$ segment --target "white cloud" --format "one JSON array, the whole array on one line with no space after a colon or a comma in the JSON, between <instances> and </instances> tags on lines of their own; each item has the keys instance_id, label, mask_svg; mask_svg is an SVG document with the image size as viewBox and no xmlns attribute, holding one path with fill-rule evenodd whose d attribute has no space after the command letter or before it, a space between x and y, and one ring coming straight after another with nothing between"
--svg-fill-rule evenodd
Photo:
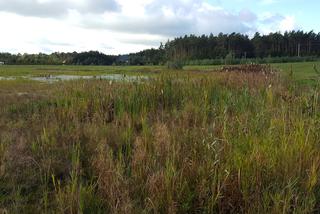
<instances>
[{"instance_id":1,"label":"white cloud","mask_svg":"<svg viewBox=\"0 0 320 214\"><path fill-rule=\"evenodd\" d=\"M263 5L269 5L273 4L277 2L277 0L262 0L261 3Z\"/></svg>"},{"instance_id":2,"label":"white cloud","mask_svg":"<svg viewBox=\"0 0 320 214\"><path fill-rule=\"evenodd\" d=\"M296 29L297 25L296 24L295 17L293 16L285 16L287 17L283 17L285 18L280 22L279 27L282 32L287 31L291 31L295 29Z\"/></svg>"},{"instance_id":3,"label":"white cloud","mask_svg":"<svg viewBox=\"0 0 320 214\"><path fill-rule=\"evenodd\" d=\"M4 52L8 51L16 53L24 53L53 52L58 51L62 52L77 51L98 50L105 53L114 54L132 52L149 47L149 45L143 44L130 44L119 41L118 38L123 37L130 38L130 35L127 35L115 33L110 34L108 31L100 31L95 29L91 30L81 28L70 24L69 20L67 19L63 21L54 19L41 19L33 17L22 17L14 14L4 13L0 13L0 20L8 19L11 22L2 22L1 27L6 30L1 32L0 37L0 52Z\"/></svg>"},{"instance_id":4,"label":"white cloud","mask_svg":"<svg viewBox=\"0 0 320 214\"><path fill-rule=\"evenodd\" d=\"M264 34L268 34L271 32L281 32L290 31L294 30L299 29L298 25L296 21L295 16L289 15L282 15L278 13L265 12L265 13L260 14L259 19L258 17L257 31L258 31Z\"/></svg>"},{"instance_id":5,"label":"white cloud","mask_svg":"<svg viewBox=\"0 0 320 214\"><path fill-rule=\"evenodd\" d=\"M75 10L84 13L103 13L109 11L117 11L120 9L118 3L114 0L77 0L79 1L71 0L10 0L10 2L7 0L0 0L0 11L15 13L21 15L25 16L42 17L57 17L67 15L70 10Z\"/></svg>"},{"instance_id":6,"label":"white cloud","mask_svg":"<svg viewBox=\"0 0 320 214\"><path fill-rule=\"evenodd\" d=\"M97 16L85 16L81 22L82 27L93 29L100 29L118 32L122 32L134 34L141 34L160 35L168 37L178 36L188 34L203 34L224 32L226 33L235 32L245 33L249 31L251 27L246 23L255 22L256 16L248 10L244 10L239 13L234 14L227 11L222 8L214 6L199 0L181 0L171 1L172 0L157 1L153 0L143 5L144 10L136 8L139 11L144 11L133 16L124 13L112 14L105 14L97 18Z\"/></svg>"},{"instance_id":7,"label":"white cloud","mask_svg":"<svg viewBox=\"0 0 320 214\"><path fill-rule=\"evenodd\" d=\"M266 33L277 30L290 30L296 27L294 16L285 16L273 13L257 14L248 9L241 9L237 11L230 11L203 0L80 0L9 0L0 0L0 23L3 30L0 35L0 51L23 52L81 51L92 50L98 50L108 54L129 53L152 47L158 47L160 42L164 42L168 39L186 34L205 34L222 32L227 33L235 32L252 34L256 30ZM270 0L262 0L270 3Z\"/></svg>"}]
</instances>

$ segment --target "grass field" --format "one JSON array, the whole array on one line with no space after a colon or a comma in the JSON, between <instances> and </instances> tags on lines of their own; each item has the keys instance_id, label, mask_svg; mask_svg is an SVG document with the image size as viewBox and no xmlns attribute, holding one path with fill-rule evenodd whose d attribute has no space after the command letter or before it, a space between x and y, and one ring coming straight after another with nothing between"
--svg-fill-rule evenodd
<instances>
[{"instance_id":1,"label":"grass field","mask_svg":"<svg viewBox=\"0 0 320 214\"><path fill-rule=\"evenodd\" d=\"M291 64L272 65L281 70L275 75L264 75L260 73L234 73L212 72L219 67L188 66L182 71L170 71L163 67L25 66L0 66L0 76L27 76L72 74L77 75L100 75L110 73L153 75L149 82L113 82L102 80L83 80L49 83L18 79L0 81L0 212L15 213L315 213L320 211L320 102L319 98L320 80L314 69L314 64L320 67L320 63Z\"/></svg>"},{"instance_id":2,"label":"grass field","mask_svg":"<svg viewBox=\"0 0 320 214\"><path fill-rule=\"evenodd\" d=\"M161 66L59 66L35 65L37 66L30 65L26 66L22 65L14 66L6 65L0 67L0 76L25 76L29 75L34 76L39 76L51 74L52 75L92 75L113 74L115 73L120 74L128 74L132 73L139 74L144 74L146 73L151 74L165 69Z\"/></svg>"},{"instance_id":3,"label":"grass field","mask_svg":"<svg viewBox=\"0 0 320 214\"><path fill-rule=\"evenodd\" d=\"M313 80L317 75L314 69L314 65L316 65L316 69L320 70L320 62L306 62L302 63L292 63L274 64L270 64L274 67L280 70L280 72L284 75L288 75L291 71L292 70L294 77L295 80L307 82L308 82L308 80L314 81ZM215 69L222 67L223 66L186 66L184 69L189 71L190 70L207 71L211 71Z\"/></svg>"},{"instance_id":4,"label":"grass field","mask_svg":"<svg viewBox=\"0 0 320 214\"><path fill-rule=\"evenodd\" d=\"M21 76L34 76L57 75L90 75L119 74L125 74L129 75L131 74L148 75L152 75L167 71L169 70L164 66L52 66L42 65L33 66L31 65L27 66L23 65L17 66L6 66L0 66L0 77ZM272 64L272 66L280 70L282 74L287 75L292 71L294 75L296 80L308 80L316 78L316 73L314 69L314 64L320 71L320 62L306 62L304 63L292 63L276 64ZM185 66L183 71L213 71L224 66ZM170 73L175 72L171 70Z\"/></svg>"}]
</instances>

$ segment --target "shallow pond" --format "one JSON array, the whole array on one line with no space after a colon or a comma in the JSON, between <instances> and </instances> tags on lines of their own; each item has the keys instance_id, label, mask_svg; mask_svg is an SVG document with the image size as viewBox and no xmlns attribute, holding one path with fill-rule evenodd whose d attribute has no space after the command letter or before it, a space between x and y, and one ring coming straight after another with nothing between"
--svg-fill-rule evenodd
<instances>
[{"instance_id":1,"label":"shallow pond","mask_svg":"<svg viewBox=\"0 0 320 214\"><path fill-rule=\"evenodd\" d=\"M36 81L45 82L49 82L49 83L61 81L65 81L87 79L107 80L118 81L133 82L147 80L150 78L146 76L135 76L131 75L115 74L107 74L109 75L89 76L68 75L54 75L56 76L51 75L35 77L31 76L3 77L0 76L0 80L12 80L23 79Z\"/></svg>"}]
</instances>

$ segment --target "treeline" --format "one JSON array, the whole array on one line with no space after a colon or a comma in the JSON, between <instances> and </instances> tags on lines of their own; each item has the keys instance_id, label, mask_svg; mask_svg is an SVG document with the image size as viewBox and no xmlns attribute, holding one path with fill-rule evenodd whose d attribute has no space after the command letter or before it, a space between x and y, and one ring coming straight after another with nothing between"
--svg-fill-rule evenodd
<instances>
[{"instance_id":1,"label":"treeline","mask_svg":"<svg viewBox=\"0 0 320 214\"><path fill-rule=\"evenodd\" d=\"M207 35L197 36L193 35L180 37L168 42L165 46L166 54L167 59L174 60L191 61L189 60L219 59L229 57L240 59L243 58L262 58L283 57L320 56L320 33L296 31L282 33L271 33L268 35L261 35L257 32L251 40L247 35L243 35L238 33L226 34L221 33L217 36L212 35L206 36Z\"/></svg>"},{"instance_id":2,"label":"treeline","mask_svg":"<svg viewBox=\"0 0 320 214\"><path fill-rule=\"evenodd\" d=\"M166 51L162 43L158 49L150 49L146 50L136 53L130 54L128 59L128 63L132 65L160 65L166 62Z\"/></svg>"},{"instance_id":3,"label":"treeline","mask_svg":"<svg viewBox=\"0 0 320 214\"><path fill-rule=\"evenodd\" d=\"M320 33L299 31L290 31L283 34L279 32L263 35L256 33L251 39L246 35L237 33L227 34L221 33L215 37L213 34L200 36L192 35L187 35L183 37L179 37L167 42L164 46L162 44L159 49L153 49L140 52L136 54L132 54L129 62L135 64L163 64L167 62L177 62L187 65L209 65L232 64L236 64L252 62L259 63L284 63L289 62L312 61L319 60L320 54Z\"/></svg>"},{"instance_id":4,"label":"treeline","mask_svg":"<svg viewBox=\"0 0 320 214\"><path fill-rule=\"evenodd\" d=\"M62 64L73 65L160 65L169 62L177 62L187 64L236 64L251 61L264 63L265 62L277 62L308 61L317 60L320 56L320 33L297 31L293 31L282 34L278 32L267 35L263 35L256 33L253 38L238 33L226 34L221 33L216 36L212 34L199 36L193 35L179 37L160 45L159 49L150 49L127 55L113 56L94 51L79 53L75 52L71 53L33 54L19 54L15 55L8 53L0 53L0 61L9 64L39 64L58 65Z\"/></svg>"},{"instance_id":5,"label":"treeline","mask_svg":"<svg viewBox=\"0 0 320 214\"><path fill-rule=\"evenodd\" d=\"M85 52L79 53L75 52L69 53L60 53L58 52L50 54L45 54L41 53L37 54L20 54L0 53L0 61L6 64L19 65L59 65L63 64L70 65L110 65L114 64L117 60L119 56L106 55L102 53L95 51Z\"/></svg>"}]
</instances>

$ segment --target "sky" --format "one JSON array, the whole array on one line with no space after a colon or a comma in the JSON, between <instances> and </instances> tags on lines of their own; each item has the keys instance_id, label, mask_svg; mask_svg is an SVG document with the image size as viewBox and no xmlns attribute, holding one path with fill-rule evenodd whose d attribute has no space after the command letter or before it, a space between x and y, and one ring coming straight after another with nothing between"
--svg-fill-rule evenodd
<instances>
[{"instance_id":1,"label":"sky","mask_svg":"<svg viewBox=\"0 0 320 214\"><path fill-rule=\"evenodd\" d=\"M161 42L165 43L169 39L188 34L200 35L214 33L212 34L237 32L252 36L256 31L266 35L271 32L297 30L320 32L319 14L320 0L0 0L0 52L21 53L42 53L83 51L96 50L108 54L123 54L135 52L150 48L158 48Z\"/></svg>"}]
</instances>

